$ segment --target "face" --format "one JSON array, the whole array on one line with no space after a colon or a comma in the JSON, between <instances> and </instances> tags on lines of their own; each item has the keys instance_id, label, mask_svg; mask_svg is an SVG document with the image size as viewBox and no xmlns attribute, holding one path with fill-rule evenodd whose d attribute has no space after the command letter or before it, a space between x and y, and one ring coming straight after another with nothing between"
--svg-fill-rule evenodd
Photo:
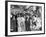
<instances>
[{"instance_id":1,"label":"face","mask_svg":"<svg viewBox=\"0 0 46 37\"><path fill-rule=\"evenodd\" d=\"M29 18L29 16L27 15L28 20Z\"/></svg>"}]
</instances>

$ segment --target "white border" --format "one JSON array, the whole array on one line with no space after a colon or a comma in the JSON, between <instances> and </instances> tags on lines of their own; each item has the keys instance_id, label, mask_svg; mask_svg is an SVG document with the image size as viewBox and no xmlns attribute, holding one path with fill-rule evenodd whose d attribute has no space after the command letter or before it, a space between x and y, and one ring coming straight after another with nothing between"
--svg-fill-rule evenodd
<instances>
[{"instance_id":1,"label":"white border","mask_svg":"<svg viewBox=\"0 0 46 37\"><path fill-rule=\"evenodd\" d=\"M8 35L14 35L25 34L33 34L40 33L44 33L44 4L36 4L32 3L34 4L30 3L22 3L12 2L8 2ZM42 6L42 31L37 31L25 32L10 32L10 7L11 3L13 5L27 5L32 6L30 5L37 6Z\"/></svg>"}]
</instances>

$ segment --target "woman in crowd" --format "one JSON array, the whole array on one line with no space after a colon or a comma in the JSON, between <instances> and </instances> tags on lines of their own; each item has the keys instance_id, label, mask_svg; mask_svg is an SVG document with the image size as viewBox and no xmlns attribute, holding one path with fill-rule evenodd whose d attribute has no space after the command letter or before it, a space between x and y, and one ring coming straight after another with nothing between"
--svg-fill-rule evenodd
<instances>
[{"instance_id":1,"label":"woman in crowd","mask_svg":"<svg viewBox=\"0 0 46 37\"><path fill-rule=\"evenodd\" d=\"M18 23L18 32L22 32L25 31L25 18L20 15L19 16L17 19Z\"/></svg>"}]
</instances>

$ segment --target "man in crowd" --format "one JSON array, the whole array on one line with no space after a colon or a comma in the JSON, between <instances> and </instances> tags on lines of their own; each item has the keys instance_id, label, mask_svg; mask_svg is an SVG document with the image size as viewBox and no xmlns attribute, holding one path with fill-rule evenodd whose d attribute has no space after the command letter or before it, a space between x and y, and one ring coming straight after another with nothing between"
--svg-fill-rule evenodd
<instances>
[{"instance_id":1,"label":"man in crowd","mask_svg":"<svg viewBox=\"0 0 46 37\"><path fill-rule=\"evenodd\" d=\"M28 15L27 14L25 22L26 30L26 31L30 31L30 20Z\"/></svg>"}]
</instances>

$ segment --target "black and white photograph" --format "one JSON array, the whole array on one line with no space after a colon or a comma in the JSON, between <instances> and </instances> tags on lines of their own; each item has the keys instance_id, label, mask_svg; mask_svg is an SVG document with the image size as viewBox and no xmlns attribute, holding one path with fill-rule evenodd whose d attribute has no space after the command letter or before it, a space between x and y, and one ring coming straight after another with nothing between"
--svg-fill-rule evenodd
<instances>
[{"instance_id":1,"label":"black and white photograph","mask_svg":"<svg viewBox=\"0 0 46 37\"><path fill-rule=\"evenodd\" d=\"M42 21L41 16L42 18L41 14L42 10L41 6L34 6L22 5L11 5L11 11L10 15L11 13L10 18L10 31L13 32L23 32L28 31L26 32L31 31L41 31L42 29Z\"/></svg>"},{"instance_id":2,"label":"black and white photograph","mask_svg":"<svg viewBox=\"0 0 46 37\"><path fill-rule=\"evenodd\" d=\"M8 25L7 23L8 29L8 35L15 35L28 34L33 34L44 33L44 4L31 3L24 3L26 2L22 3L23 2L19 3L21 2L8 2L8 6L7 4L8 10L8 19L7 17L8 21Z\"/></svg>"}]
</instances>

